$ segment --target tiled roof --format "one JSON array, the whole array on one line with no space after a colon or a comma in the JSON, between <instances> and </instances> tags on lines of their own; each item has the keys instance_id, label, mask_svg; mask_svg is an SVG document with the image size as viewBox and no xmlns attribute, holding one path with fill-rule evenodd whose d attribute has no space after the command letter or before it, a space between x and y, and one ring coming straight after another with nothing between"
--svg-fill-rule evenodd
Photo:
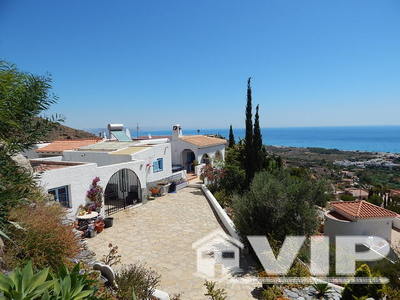
<instances>
[{"instance_id":1,"label":"tiled roof","mask_svg":"<svg viewBox=\"0 0 400 300\"><path fill-rule=\"evenodd\" d=\"M380 218L396 217L397 213L394 212L375 205L363 200L360 201L333 202L332 201L331 207L339 213L343 214L345 216L355 219Z\"/></svg>"},{"instance_id":2,"label":"tiled roof","mask_svg":"<svg viewBox=\"0 0 400 300\"><path fill-rule=\"evenodd\" d=\"M80 147L89 145L94 144L100 141L102 139L81 139L77 140L57 140L44 147L38 149L35 151L40 153L55 152L61 152L67 150L74 150L80 148Z\"/></svg>"},{"instance_id":3,"label":"tiled roof","mask_svg":"<svg viewBox=\"0 0 400 300\"><path fill-rule=\"evenodd\" d=\"M222 145L227 143L228 142L224 139L223 139L212 137L201 135L193 135L189 136L181 136L180 139L184 141L192 144L199 147L206 147L218 145Z\"/></svg>"}]
</instances>

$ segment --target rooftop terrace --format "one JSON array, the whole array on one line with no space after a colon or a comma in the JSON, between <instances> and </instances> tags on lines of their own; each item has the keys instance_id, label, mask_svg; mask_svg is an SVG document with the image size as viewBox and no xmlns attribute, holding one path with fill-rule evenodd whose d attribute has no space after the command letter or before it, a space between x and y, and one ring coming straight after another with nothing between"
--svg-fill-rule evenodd
<instances>
[{"instance_id":1,"label":"rooftop terrace","mask_svg":"<svg viewBox=\"0 0 400 300\"><path fill-rule=\"evenodd\" d=\"M74 166L81 165L84 163L68 162L55 161L35 160L30 160L30 163L35 173L36 172L42 172L51 170L55 169L59 169Z\"/></svg>"}]
</instances>

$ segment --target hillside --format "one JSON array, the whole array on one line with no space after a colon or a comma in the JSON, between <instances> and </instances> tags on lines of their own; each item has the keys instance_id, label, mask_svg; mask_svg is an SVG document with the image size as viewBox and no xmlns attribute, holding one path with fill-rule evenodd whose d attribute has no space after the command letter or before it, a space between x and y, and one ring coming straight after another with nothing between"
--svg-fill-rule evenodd
<instances>
[{"instance_id":1,"label":"hillside","mask_svg":"<svg viewBox=\"0 0 400 300\"><path fill-rule=\"evenodd\" d=\"M43 141L50 142L56 140L75 139L79 139L96 138L97 136L91 133L81 130L76 129L63 125L60 124L55 127L46 137Z\"/></svg>"}]
</instances>

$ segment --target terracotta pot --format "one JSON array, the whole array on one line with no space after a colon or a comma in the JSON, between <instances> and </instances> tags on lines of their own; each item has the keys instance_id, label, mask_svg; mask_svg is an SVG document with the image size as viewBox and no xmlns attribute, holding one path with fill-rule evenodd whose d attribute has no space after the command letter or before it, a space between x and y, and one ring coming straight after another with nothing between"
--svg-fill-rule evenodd
<instances>
[{"instance_id":1,"label":"terracotta pot","mask_svg":"<svg viewBox=\"0 0 400 300\"><path fill-rule=\"evenodd\" d=\"M95 225L95 229L97 233L101 233L104 229L105 225L103 221L98 221L100 222L96 222Z\"/></svg>"}]
</instances>

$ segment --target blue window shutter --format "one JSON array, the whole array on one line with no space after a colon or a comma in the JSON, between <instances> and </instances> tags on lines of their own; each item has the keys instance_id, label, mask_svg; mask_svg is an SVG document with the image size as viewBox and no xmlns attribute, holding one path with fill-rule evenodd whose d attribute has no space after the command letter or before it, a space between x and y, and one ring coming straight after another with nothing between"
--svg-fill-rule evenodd
<instances>
[{"instance_id":1,"label":"blue window shutter","mask_svg":"<svg viewBox=\"0 0 400 300\"><path fill-rule=\"evenodd\" d=\"M157 172L158 170L158 163L159 162L155 161L153 163L153 172Z\"/></svg>"},{"instance_id":2,"label":"blue window shutter","mask_svg":"<svg viewBox=\"0 0 400 300\"><path fill-rule=\"evenodd\" d=\"M163 159L161 158L162 159L158 159L159 165L159 170L162 171L163 169Z\"/></svg>"}]
</instances>

